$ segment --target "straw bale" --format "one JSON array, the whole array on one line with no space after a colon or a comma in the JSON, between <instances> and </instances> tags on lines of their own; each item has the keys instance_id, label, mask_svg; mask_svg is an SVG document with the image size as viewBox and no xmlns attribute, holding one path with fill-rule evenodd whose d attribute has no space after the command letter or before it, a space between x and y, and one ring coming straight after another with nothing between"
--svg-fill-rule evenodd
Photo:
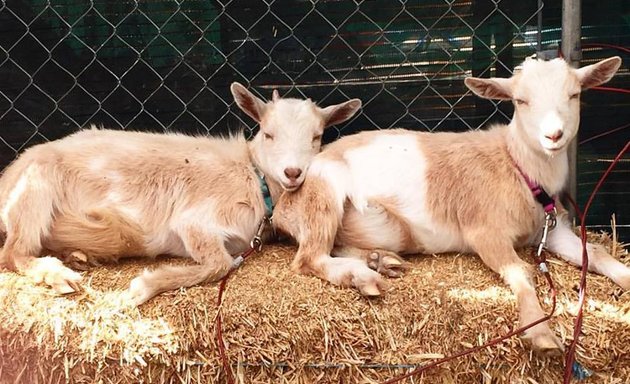
<instances>
[{"instance_id":1,"label":"straw bale","mask_svg":"<svg viewBox=\"0 0 630 384\"><path fill-rule=\"evenodd\" d=\"M251 257L229 280L222 307L224 340L239 383L379 383L443 355L449 355L508 332L518 321L514 297L500 279L471 254L424 255L409 258L411 267L401 279L390 279L391 289L383 298L366 299L352 289L337 288L316 278L294 275L288 267L296 248L279 244ZM137 309L124 303L124 291L130 280L144 269L162 263L187 263L177 258L161 258L157 261L135 260L93 269L85 274L85 292L60 297L43 287L33 286L27 279L6 271L0 273L0 383L225 383L215 339L218 284L213 283L163 294ZM624 292L605 277L590 275L588 279L588 299L577 358L595 374L584 383L630 383L630 292ZM563 364L559 358L543 358L532 354L517 337L498 345L442 365L403 383L561 383ZM576 308L579 270L551 257L551 270L558 289L558 308L551 326L565 343L570 340ZM544 309L551 308L544 277L535 277ZM630 265L628 253L615 244L615 254ZM591 238L612 246L607 236L591 234ZM524 250L520 256L531 262L531 250Z\"/></svg>"}]
</instances>

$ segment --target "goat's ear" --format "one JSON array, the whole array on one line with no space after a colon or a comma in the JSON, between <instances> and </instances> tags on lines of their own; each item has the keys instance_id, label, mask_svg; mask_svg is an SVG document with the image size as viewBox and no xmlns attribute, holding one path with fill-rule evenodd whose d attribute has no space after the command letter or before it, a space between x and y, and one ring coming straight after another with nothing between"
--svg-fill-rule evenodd
<instances>
[{"instance_id":1,"label":"goat's ear","mask_svg":"<svg viewBox=\"0 0 630 384\"><path fill-rule=\"evenodd\" d=\"M357 111L361 108L362 103L360 99L352 99L350 100L336 105L332 105L322 109L320 109L324 122L324 127L329 127L338 124L347 120L354 116Z\"/></svg>"},{"instance_id":2,"label":"goat's ear","mask_svg":"<svg viewBox=\"0 0 630 384\"><path fill-rule=\"evenodd\" d=\"M273 101L277 101L281 98L278 91L275 88L272 93L272 99Z\"/></svg>"},{"instance_id":3,"label":"goat's ear","mask_svg":"<svg viewBox=\"0 0 630 384\"><path fill-rule=\"evenodd\" d=\"M481 78L469 77L464 80L466 86L477 95L483 98L489 99L508 100L512 99L512 78L491 78L487 79Z\"/></svg>"},{"instance_id":4,"label":"goat's ear","mask_svg":"<svg viewBox=\"0 0 630 384\"><path fill-rule=\"evenodd\" d=\"M577 69L576 73L583 89L591 88L607 82L612 78L620 67L622 62L621 57L615 56L598 62L594 64Z\"/></svg>"},{"instance_id":5,"label":"goat's ear","mask_svg":"<svg viewBox=\"0 0 630 384\"><path fill-rule=\"evenodd\" d=\"M230 89L236 103L241 110L251 117L257 122L260 123L264 114L267 105L262 100L255 96L241 84L237 82L231 84Z\"/></svg>"}]
</instances>

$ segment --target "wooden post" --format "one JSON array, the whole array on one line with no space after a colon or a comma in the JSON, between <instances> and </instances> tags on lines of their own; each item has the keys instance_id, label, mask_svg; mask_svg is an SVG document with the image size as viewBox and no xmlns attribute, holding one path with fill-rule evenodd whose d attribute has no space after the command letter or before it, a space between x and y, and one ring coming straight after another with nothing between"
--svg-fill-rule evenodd
<instances>
[{"instance_id":1,"label":"wooden post","mask_svg":"<svg viewBox=\"0 0 630 384\"><path fill-rule=\"evenodd\" d=\"M578 67L581 59L581 13L581 0L563 0L562 7L562 38L561 45L562 55L569 64L574 67ZM573 139L568 148L569 168L569 183L567 193L577 202L577 137ZM575 212L572 206L568 205L571 218L575 218Z\"/></svg>"}]
</instances>

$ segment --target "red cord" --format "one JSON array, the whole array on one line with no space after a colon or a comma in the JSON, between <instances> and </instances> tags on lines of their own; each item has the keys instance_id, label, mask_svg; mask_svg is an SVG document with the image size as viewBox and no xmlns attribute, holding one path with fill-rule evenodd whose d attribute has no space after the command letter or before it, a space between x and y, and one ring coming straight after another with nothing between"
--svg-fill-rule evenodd
<instances>
[{"instance_id":1,"label":"red cord","mask_svg":"<svg viewBox=\"0 0 630 384\"><path fill-rule=\"evenodd\" d=\"M593 87L589 89L595 90L611 92L619 93L630 94L630 90L621 88L609 87L601 87L597 86L599 87Z\"/></svg>"},{"instance_id":2,"label":"red cord","mask_svg":"<svg viewBox=\"0 0 630 384\"><path fill-rule=\"evenodd\" d=\"M619 161L623 155L630 147L630 141L628 141L609 166L600 179L590 195L583 212L580 213L576 203L571 199L570 200L573 205L576 212L580 219L580 231L582 243L582 269L581 273L579 297L578 301L579 309L574 324L573 340L566 355L565 362L564 384L568 384L571 378L575 352L582 326L583 314L583 306L586 295L586 279L588 267L588 256L586 244L586 230L585 221L587 213L596 194L605 180Z\"/></svg>"},{"instance_id":3,"label":"red cord","mask_svg":"<svg viewBox=\"0 0 630 384\"><path fill-rule=\"evenodd\" d=\"M492 340L482 345L461 351L453 355L442 358L430 363L417 368L412 371L402 375L397 376L380 384L391 384L396 383L406 378L420 374L424 371L451 360L474 353L482 349L496 345L515 335L519 334L532 327L548 320L552 317L555 312L556 306L556 290L549 272L545 272L544 275L549 285L552 301L552 309L547 315L533 322ZM541 260L545 260L544 255L543 255Z\"/></svg>"},{"instance_id":4,"label":"red cord","mask_svg":"<svg viewBox=\"0 0 630 384\"><path fill-rule=\"evenodd\" d=\"M590 44L585 44L581 46L584 48L609 48L619 50L628 53L630 53L630 49L622 46L615 45L603 43L594 43Z\"/></svg>"},{"instance_id":5,"label":"red cord","mask_svg":"<svg viewBox=\"0 0 630 384\"><path fill-rule=\"evenodd\" d=\"M612 129L606 131L596 135L590 137L579 142L578 145L582 145L583 144L594 140L617 132L627 128L630 127L630 123L629 123L622 126Z\"/></svg>"},{"instance_id":6,"label":"red cord","mask_svg":"<svg viewBox=\"0 0 630 384\"><path fill-rule=\"evenodd\" d=\"M228 279L234 270L233 268L221 279L219 287L217 301L218 309L215 322L216 324L216 336L219 353L228 383L233 384L234 380L233 374L228 359L223 338L222 323L222 303L223 295ZM250 248L240 256L244 260L256 251L254 248Z\"/></svg>"}]
</instances>

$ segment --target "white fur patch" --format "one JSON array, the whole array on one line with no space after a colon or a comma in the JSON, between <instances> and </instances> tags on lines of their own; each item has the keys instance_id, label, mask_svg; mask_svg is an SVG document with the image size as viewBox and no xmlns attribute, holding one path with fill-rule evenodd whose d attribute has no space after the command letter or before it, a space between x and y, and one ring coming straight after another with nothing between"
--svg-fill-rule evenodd
<instances>
[{"instance_id":1,"label":"white fur patch","mask_svg":"<svg viewBox=\"0 0 630 384\"><path fill-rule=\"evenodd\" d=\"M130 205L130 201L135 200L124 196L125 195L114 189L110 189L105 200L107 206L115 207L115 209L128 218L136 222L141 222L142 216L141 210L137 208Z\"/></svg>"},{"instance_id":2,"label":"white fur patch","mask_svg":"<svg viewBox=\"0 0 630 384\"><path fill-rule=\"evenodd\" d=\"M462 249L464 243L458 234L450 233L444 228L440 228L430 214L426 202L426 174L427 160L420 151L417 134L388 134L383 132L368 144L360 147L349 150L345 153L345 158L348 163L350 178L348 182L350 186L347 193L356 209L366 214L370 214L368 203L371 199L386 198L393 198L401 204L399 214L412 224L412 230L415 238L423 247L426 252L433 253ZM389 239L383 239L383 247L390 245Z\"/></svg>"},{"instance_id":3,"label":"white fur patch","mask_svg":"<svg viewBox=\"0 0 630 384\"><path fill-rule=\"evenodd\" d=\"M92 172L96 174L100 174L103 169L105 169L108 164L108 159L104 156L100 157L95 157L90 159L88 163L88 169Z\"/></svg>"},{"instance_id":4,"label":"white fur patch","mask_svg":"<svg viewBox=\"0 0 630 384\"><path fill-rule=\"evenodd\" d=\"M2 208L2 212L1 213L3 221L7 227L7 231L11 230L11 222L8 217L9 213L11 209L20 198L23 194L27 186L28 180L28 174L25 173L21 176L16 184L9 194L7 200Z\"/></svg>"}]
</instances>

